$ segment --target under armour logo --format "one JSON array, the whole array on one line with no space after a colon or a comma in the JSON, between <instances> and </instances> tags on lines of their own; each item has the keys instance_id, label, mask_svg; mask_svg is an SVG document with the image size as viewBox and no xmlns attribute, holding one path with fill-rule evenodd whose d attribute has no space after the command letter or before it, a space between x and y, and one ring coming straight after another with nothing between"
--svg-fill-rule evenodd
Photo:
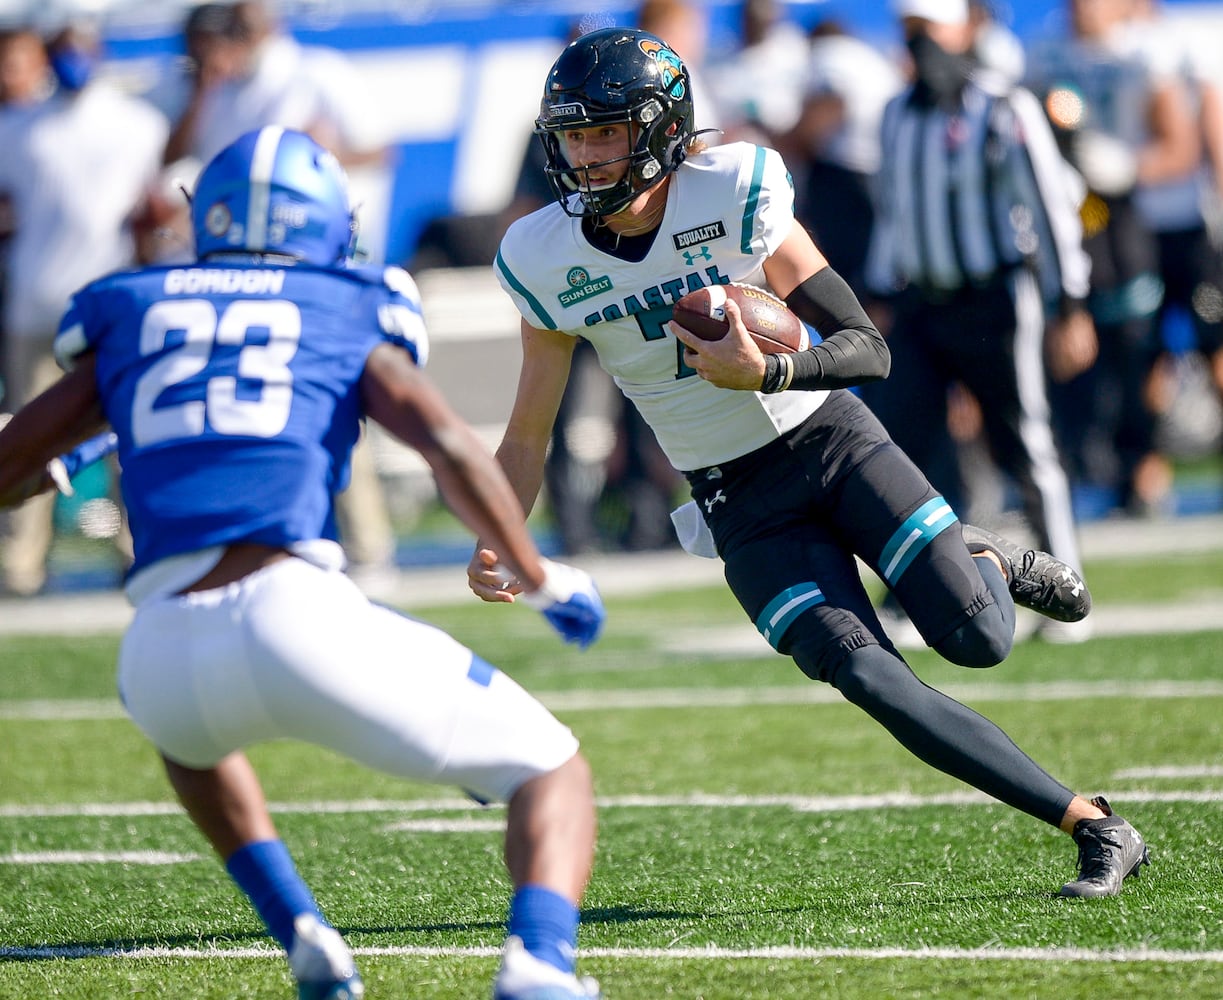
<instances>
[{"instance_id":1,"label":"under armour logo","mask_svg":"<svg viewBox=\"0 0 1223 1000\"><path fill-rule=\"evenodd\" d=\"M707 498L704 502L707 513L712 513L713 507L718 503L727 503L727 498L720 488L713 497Z\"/></svg>"},{"instance_id":2,"label":"under armour logo","mask_svg":"<svg viewBox=\"0 0 1223 1000\"><path fill-rule=\"evenodd\" d=\"M703 260L708 261L712 259L712 255L708 246L702 246L697 252L683 251L683 256L688 266L694 266L697 260Z\"/></svg>"},{"instance_id":3,"label":"under armour logo","mask_svg":"<svg viewBox=\"0 0 1223 1000\"><path fill-rule=\"evenodd\" d=\"M1071 591L1072 596L1077 597L1081 592L1084 586L1081 580L1077 578L1075 573L1068 567L1063 568L1061 575L1064 581L1072 584Z\"/></svg>"}]
</instances>

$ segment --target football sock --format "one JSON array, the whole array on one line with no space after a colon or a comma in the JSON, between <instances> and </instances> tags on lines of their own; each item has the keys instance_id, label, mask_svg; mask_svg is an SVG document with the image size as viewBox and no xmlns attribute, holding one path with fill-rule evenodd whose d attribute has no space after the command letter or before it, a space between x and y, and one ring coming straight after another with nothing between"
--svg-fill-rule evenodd
<instances>
[{"instance_id":1,"label":"football sock","mask_svg":"<svg viewBox=\"0 0 1223 1000\"><path fill-rule=\"evenodd\" d=\"M527 951L535 957L569 974L574 970L579 911L568 899L553 891L540 886L526 885L516 891L510 903L508 934L521 938Z\"/></svg>"},{"instance_id":2,"label":"football sock","mask_svg":"<svg viewBox=\"0 0 1223 1000\"><path fill-rule=\"evenodd\" d=\"M232 879L247 896L273 936L288 952L293 942L295 917L309 913L323 919L312 894L298 873L286 847L280 839L250 843L232 854L226 861L226 868Z\"/></svg>"},{"instance_id":3,"label":"football sock","mask_svg":"<svg viewBox=\"0 0 1223 1000\"><path fill-rule=\"evenodd\" d=\"M1009 586L1003 573L992 559L974 557L975 564L984 582L994 597L996 604L1003 612L1007 622L1013 630L1016 615L1014 601L1010 593Z\"/></svg>"}]
</instances>

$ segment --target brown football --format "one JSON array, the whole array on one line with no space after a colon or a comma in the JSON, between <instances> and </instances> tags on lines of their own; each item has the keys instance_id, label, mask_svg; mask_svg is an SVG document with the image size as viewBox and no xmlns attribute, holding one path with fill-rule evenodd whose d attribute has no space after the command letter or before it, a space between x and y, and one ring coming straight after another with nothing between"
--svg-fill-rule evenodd
<instances>
[{"instance_id":1,"label":"brown football","mask_svg":"<svg viewBox=\"0 0 1223 1000\"><path fill-rule=\"evenodd\" d=\"M706 341L720 340L727 332L729 325L725 317L724 303L732 298L739 307L745 326L761 350L766 353L787 353L805 350L811 345L808 329L781 299L756 286L740 283L712 285L689 293L677 301L673 309L672 321Z\"/></svg>"}]
</instances>

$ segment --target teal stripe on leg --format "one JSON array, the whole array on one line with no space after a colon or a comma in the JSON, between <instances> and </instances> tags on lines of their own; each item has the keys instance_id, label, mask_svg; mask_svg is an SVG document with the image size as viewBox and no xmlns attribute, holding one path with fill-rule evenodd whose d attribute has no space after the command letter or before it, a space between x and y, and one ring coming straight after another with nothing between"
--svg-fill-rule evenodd
<instances>
[{"instance_id":1,"label":"teal stripe on leg","mask_svg":"<svg viewBox=\"0 0 1223 1000\"><path fill-rule=\"evenodd\" d=\"M756 620L757 628L774 649L778 649L778 644L794 620L804 611L811 607L825 602L825 598L817 584L812 581L790 587L776 596L764 609Z\"/></svg>"},{"instance_id":2,"label":"teal stripe on leg","mask_svg":"<svg viewBox=\"0 0 1223 1000\"><path fill-rule=\"evenodd\" d=\"M930 500L911 515L894 534L882 551L879 562L881 575L890 586L896 582L918 554L939 534L957 522L954 511L940 495Z\"/></svg>"}]
</instances>

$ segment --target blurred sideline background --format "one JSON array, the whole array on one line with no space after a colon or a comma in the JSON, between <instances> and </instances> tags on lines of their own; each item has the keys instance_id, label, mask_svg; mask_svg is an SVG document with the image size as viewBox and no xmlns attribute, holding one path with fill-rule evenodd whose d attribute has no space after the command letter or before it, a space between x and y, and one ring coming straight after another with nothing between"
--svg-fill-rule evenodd
<instances>
[{"instance_id":1,"label":"blurred sideline background","mask_svg":"<svg viewBox=\"0 0 1223 1000\"><path fill-rule=\"evenodd\" d=\"M450 216L494 216L510 203L539 102L540 83L572 30L633 22L638 5L571 2L293 0L273 5L283 28L304 44L337 48L351 60L364 91L369 144L385 146L391 152L382 164L351 169L364 251L374 260L410 266L429 221ZM518 361L518 316L487 267L413 269L422 288L433 345L429 371L492 448L496 445L515 390ZM104 76L157 104L167 82L183 72L182 22L194 2L118 0L0 0L0 24L34 23L69 16L95 17L105 40ZM431 483L417 457L374 431L373 444L401 543L397 561L402 566L467 561L471 542L436 505ZM82 474L76 498L61 500L48 591L115 586L119 572L90 536L113 529L113 511L106 511L107 471L99 466ZM785 16L804 29L833 16L866 40L901 59L901 40L888 0L781 3ZM614 447L615 401L599 381L586 399L574 439L583 459L598 467ZM1179 469L1175 515L1223 511L1220 462L1214 454ZM1063 0L994 4L998 17L1025 43L1067 30ZM741 2L710 0L702 5L709 25L705 65L711 68L740 45ZM1223 54L1223 4L1168 1L1163 14ZM1076 503L1085 522L1110 513L1101 499L1084 494ZM533 516L543 548L556 551L546 507Z\"/></svg>"},{"instance_id":2,"label":"blurred sideline background","mask_svg":"<svg viewBox=\"0 0 1223 1000\"><path fill-rule=\"evenodd\" d=\"M368 126L395 154L382 177L360 177L362 231L369 253L397 264L412 260L417 239L429 220L443 215L496 212L508 204L538 106L541 82L574 25L632 24L638 5L580 0L501 2L474 0L291 0L274 5L284 28L304 44L333 47L346 53L362 76L369 102ZM182 0L53 0L49 3L0 0L0 20L13 22L77 11L98 16L106 39L107 71L132 91L156 100L159 83L171 75L170 65L183 58L181 27L193 4ZM786 17L806 29L823 18L836 17L855 33L885 50L903 51L888 0L780 3ZM1063 0L1032 0L992 5L1023 42L1066 31ZM708 26L707 66L737 49L742 4L733 0L704 0ZM1223 60L1223 4L1166 0L1165 17L1183 21L1189 33L1218 35L1217 50Z\"/></svg>"}]
</instances>

